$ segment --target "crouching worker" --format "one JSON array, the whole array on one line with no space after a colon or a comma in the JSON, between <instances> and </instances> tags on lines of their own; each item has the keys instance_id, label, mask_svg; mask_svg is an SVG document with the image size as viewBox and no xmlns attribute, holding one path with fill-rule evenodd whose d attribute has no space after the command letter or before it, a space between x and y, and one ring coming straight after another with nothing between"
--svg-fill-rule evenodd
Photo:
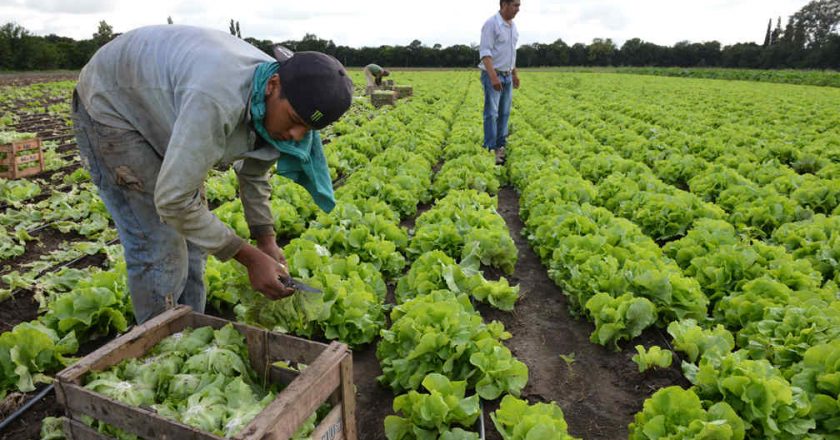
<instances>
[{"instance_id":1,"label":"crouching worker","mask_svg":"<svg viewBox=\"0 0 840 440\"><path fill-rule=\"evenodd\" d=\"M389 76L390 72L387 70L376 64L368 64L364 69L364 73L367 81L366 88L366 94L369 95L378 87L382 85L382 81L383 77Z\"/></svg>"},{"instance_id":2,"label":"crouching worker","mask_svg":"<svg viewBox=\"0 0 840 440\"><path fill-rule=\"evenodd\" d=\"M328 212L336 204L318 130L337 120L351 105L353 86L343 66L331 56L315 52L293 53L276 47L273 58L242 40L220 31L178 25L149 26L127 32L102 47L82 70L73 100L73 118L79 151L116 225L127 261L128 283L137 322L143 322L177 304L185 304L203 312L205 304L204 269L208 252L221 260L233 258L246 267L252 288L275 300L294 293L279 280L288 278L284 255L276 243L270 206L269 170L276 162L277 171L304 186L321 208ZM211 213L203 196L203 185L212 167L232 165L237 173L245 216L256 246L249 244Z\"/></svg>"}]
</instances>

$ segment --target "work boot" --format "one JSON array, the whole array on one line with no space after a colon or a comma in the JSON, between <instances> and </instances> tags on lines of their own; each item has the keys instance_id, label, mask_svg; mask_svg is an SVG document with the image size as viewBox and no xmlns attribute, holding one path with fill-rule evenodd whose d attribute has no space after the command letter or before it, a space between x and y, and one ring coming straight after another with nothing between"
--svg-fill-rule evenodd
<instances>
[{"instance_id":1,"label":"work boot","mask_svg":"<svg viewBox=\"0 0 840 440\"><path fill-rule=\"evenodd\" d=\"M499 165L503 165L505 162L505 147L500 147L495 150L495 156L496 164Z\"/></svg>"}]
</instances>

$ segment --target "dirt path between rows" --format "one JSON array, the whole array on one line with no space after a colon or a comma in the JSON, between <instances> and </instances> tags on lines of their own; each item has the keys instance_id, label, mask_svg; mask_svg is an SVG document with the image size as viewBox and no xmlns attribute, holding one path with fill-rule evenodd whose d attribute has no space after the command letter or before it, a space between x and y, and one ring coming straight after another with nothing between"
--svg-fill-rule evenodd
<instances>
[{"instance_id":1,"label":"dirt path between rows","mask_svg":"<svg viewBox=\"0 0 840 440\"><path fill-rule=\"evenodd\" d=\"M520 285L520 299L513 313L505 313L483 305L478 308L485 320L499 320L513 336L506 344L517 358L528 365L530 376L522 395L532 402L544 402L555 401L562 407L572 435L588 440L603 439L614 440L628 438L627 426L646 398L658 388L684 382L677 368L641 374L631 360L636 343L647 346L665 344L658 330L649 331L630 344L623 344L624 351L616 353L590 342L589 336L595 326L586 320L574 318L569 311L567 298L548 276L547 271L521 234L523 224L519 216L519 196L512 188L504 187L499 194L499 213L505 220L518 249L519 255L514 274L509 280ZM487 439L501 439L495 431L487 435ZM568 364L560 355L573 356L574 361ZM497 407L491 404L486 412ZM487 424L492 424L488 417Z\"/></svg>"},{"instance_id":2,"label":"dirt path between rows","mask_svg":"<svg viewBox=\"0 0 840 440\"><path fill-rule=\"evenodd\" d=\"M663 345L662 335L655 329L626 345L622 352L616 353L590 342L588 337L595 326L584 320L575 318L569 313L567 298L548 276L546 270L521 233L523 225L519 215L519 196L513 189L506 187L499 193L499 213L505 219L520 254L510 283L520 284L522 296L513 313L502 312L483 305L477 308L486 321L499 320L513 336L506 344L516 357L528 365L530 372L529 382L522 395L532 402L556 401L563 409L572 435L589 440L614 440L628 438L627 426L646 398L659 388L676 384L686 385L677 368L640 374L631 359L636 344ZM375 346L354 353L354 377L357 388L357 421L360 440L385 440L383 419L391 413L392 393L374 380L381 372L375 353ZM485 403L486 439L501 440L488 415L499 406L497 401ZM568 365L559 355L574 356L575 361Z\"/></svg>"}]
</instances>

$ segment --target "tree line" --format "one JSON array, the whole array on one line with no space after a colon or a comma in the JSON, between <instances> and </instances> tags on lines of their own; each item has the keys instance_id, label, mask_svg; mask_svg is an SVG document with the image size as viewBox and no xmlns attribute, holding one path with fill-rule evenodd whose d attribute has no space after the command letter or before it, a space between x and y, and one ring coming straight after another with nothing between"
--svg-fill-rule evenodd
<instances>
[{"instance_id":1,"label":"tree line","mask_svg":"<svg viewBox=\"0 0 840 440\"><path fill-rule=\"evenodd\" d=\"M590 44L576 43L570 46L561 39L548 43L534 43L521 46L517 51L517 66L522 67L561 66L630 66L725 67L770 69L779 68L840 69L840 0L813 0L791 16L783 28L781 17L769 20L763 44L741 43L724 46L719 41L701 42L682 41L670 46L659 45L636 38L628 40L619 46L610 39L595 38ZM52 35L38 37L13 21L0 26L0 70L80 69L97 49L118 35L104 20L90 39L80 40ZM294 51L313 50L324 52L334 56L348 66L362 66L371 62L390 67L475 67L478 63L478 48L474 45L458 44L446 47L437 44L429 46L416 39L409 44L354 48L320 38L313 34L306 34L302 39L279 42ZM268 53L276 42L245 37L246 41ZM229 33L242 38L239 23L231 19ZM167 17L167 23L173 24L172 17Z\"/></svg>"}]
</instances>

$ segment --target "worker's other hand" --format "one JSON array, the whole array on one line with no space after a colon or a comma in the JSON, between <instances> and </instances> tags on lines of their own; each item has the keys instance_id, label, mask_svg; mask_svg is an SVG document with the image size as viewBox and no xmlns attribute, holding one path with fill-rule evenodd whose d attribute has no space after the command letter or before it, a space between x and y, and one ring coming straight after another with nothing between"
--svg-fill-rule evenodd
<instances>
[{"instance_id":1,"label":"worker's other hand","mask_svg":"<svg viewBox=\"0 0 840 440\"><path fill-rule=\"evenodd\" d=\"M283 252L276 242L276 238L274 234L261 236L256 238L257 246L259 250L273 258L278 262L281 263L286 271L284 278L288 278L287 262Z\"/></svg>"},{"instance_id":2,"label":"worker's other hand","mask_svg":"<svg viewBox=\"0 0 840 440\"><path fill-rule=\"evenodd\" d=\"M512 78L513 87L517 90L520 86L520 81L518 75L514 74Z\"/></svg>"},{"instance_id":3,"label":"worker's other hand","mask_svg":"<svg viewBox=\"0 0 840 440\"><path fill-rule=\"evenodd\" d=\"M499 91L503 90L502 89L502 85L498 75L494 74L490 75L491 86L492 86L494 90Z\"/></svg>"},{"instance_id":4,"label":"worker's other hand","mask_svg":"<svg viewBox=\"0 0 840 440\"><path fill-rule=\"evenodd\" d=\"M277 300L292 295L294 290L284 285L280 279L288 279L288 271L284 263L279 262L278 260L259 249L249 244L245 244L235 256L236 260L243 264L247 269L250 282L252 287L270 299Z\"/></svg>"}]
</instances>

